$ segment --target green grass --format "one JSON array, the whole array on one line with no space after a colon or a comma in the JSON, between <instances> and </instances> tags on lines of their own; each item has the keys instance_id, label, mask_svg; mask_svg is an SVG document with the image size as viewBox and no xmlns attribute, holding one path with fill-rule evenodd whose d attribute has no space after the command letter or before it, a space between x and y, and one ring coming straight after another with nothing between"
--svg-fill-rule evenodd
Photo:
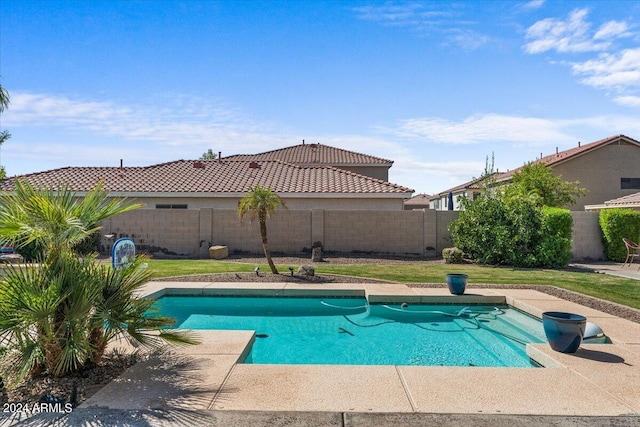
<instances>
[{"instance_id":1,"label":"green grass","mask_svg":"<svg viewBox=\"0 0 640 427\"><path fill-rule=\"evenodd\" d=\"M573 272L558 270L524 269L470 265L426 264L413 263L415 264L384 264L314 265L318 274L335 274L380 279L403 283L444 283L446 273L455 272L468 274L470 284L550 285L635 308L640 310L640 281L608 275L583 272ZM256 265L243 263L206 260L149 260L149 266L155 278L197 274L209 274L231 272L252 272ZM276 265L281 272L287 273L289 265ZM259 265L261 271L270 271L266 263Z\"/></svg>"}]
</instances>

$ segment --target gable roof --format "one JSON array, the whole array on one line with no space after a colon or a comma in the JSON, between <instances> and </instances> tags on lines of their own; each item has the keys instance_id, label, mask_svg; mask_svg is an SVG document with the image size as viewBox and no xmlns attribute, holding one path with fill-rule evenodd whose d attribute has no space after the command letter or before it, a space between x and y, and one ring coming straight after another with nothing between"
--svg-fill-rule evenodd
<instances>
[{"instance_id":1,"label":"gable roof","mask_svg":"<svg viewBox=\"0 0 640 427\"><path fill-rule=\"evenodd\" d=\"M233 160L251 160L255 161L272 160L277 160L298 165L318 165L351 166L365 165L372 166L385 166L389 167L393 164L392 160L385 159L321 144L306 144L301 144L256 154L244 155L233 155L225 158Z\"/></svg>"},{"instance_id":2,"label":"gable roof","mask_svg":"<svg viewBox=\"0 0 640 427\"><path fill-rule=\"evenodd\" d=\"M619 208L640 209L640 192L636 193L630 194L618 198L606 201L602 204L591 205L587 205L583 208L587 211L595 211L603 209L615 208Z\"/></svg>"},{"instance_id":3,"label":"gable roof","mask_svg":"<svg viewBox=\"0 0 640 427\"><path fill-rule=\"evenodd\" d=\"M640 142L627 136L620 134L596 141L591 143L585 144L578 143L577 147L562 151L558 151L554 154L542 157L534 161L530 162L530 164L542 163L550 167L560 164L613 143L621 141L636 145L640 148ZM441 192L433 196L432 201L451 192L455 192L466 189L479 189L478 185L482 178L477 178L447 190ZM502 173L496 172L495 182L503 182L511 179L514 174L520 171L525 166L522 166Z\"/></svg>"},{"instance_id":4,"label":"gable roof","mask_svg":"<svg viewBox=\"0 0 640 427\"><path fill-rule=\"evenodd\" d=\"M547 166L552 167L598 149L615 142L622 141L640 146L640 142L627 136L620 134L586 144L582 144L579 142L577 146L563 151L556 151L556 153L542 157L541 158L531 162L531 164L541 163ZM498 181L503 181L511 178L515 173L520 171L524 166L499 174L497 178Z\"/></svg>"},{"instance_id":5,"label":"gable roof","mask_svg":"<svg viewBox=\"0 0 640 427\"><path fill-rule=\"evenodd\" d=\"M344 170L327 166L297 166L277 160L252 161L226 159L222 160L182 160L142 167L67 167L9 178L0 185L1 190L11 190L16 180L22 178L38 188L55 188L66 185L73 191L84 192L93 188L99 181L103 181L103 188L107 191L121 195L152 193L189 193L212 196L227 196L247 193L249 187L257 185L269 188L276 193L302 193L306 194L327 193L346 195L368 195L384 194L394 197L406 198L414 191L402 186Z\"/></svg>"},{"instance_id":6,"label":"gable roof","mask_svg":"<svg viewBox=\"0 0 640 427\"><path fill-rule=\"evenodd\" d=\"M428 194L421 193L414 196L404 202L405 205L428 205L431 196Z\"/></svg>"},{"instance_id":7,"label":"gable roof","mask_svg":"<svg viewBox=\"0 0 640 427\"><path fill-rule=\"evenodd\" d=\"M631 194L607 201L604 203L609 206L622 207L629 205L640 206L640 192Z\"/></svg>"},{"instance_id":8,"label":"gable roof","mask_svg":"<svg viewBox=\"0 0 640 427\"><path fill-rule=\"evenodd\" d=\"M462 190L472 189L479 190L480 186L479 183L486 177L478 177L480 178L475 178L471 180L457 186L433 195L430 200L436 200L444 196L448 196L449 193L456 193Z\"/></svg>"}]
</instances>

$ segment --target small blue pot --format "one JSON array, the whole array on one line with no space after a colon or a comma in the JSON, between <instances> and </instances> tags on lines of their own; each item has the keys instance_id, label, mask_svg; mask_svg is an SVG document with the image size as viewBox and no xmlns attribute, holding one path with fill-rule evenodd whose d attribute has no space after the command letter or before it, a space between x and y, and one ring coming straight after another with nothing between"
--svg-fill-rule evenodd
<instances>
[{"instance_id":1,"label":"small blue pot","mask_svg":"<svg viewBox=\"0 0 640 427\"><path fill-rule=\"evenodd\" d=\"M564 353L575 353L581 344L583 339L586 325L586 317L577 314L562 312L544 312L542 315L544 331L550 345L553 350Z\"/></svg>"},{"instance_id":2,"label":"small blue pot","mask_svg":"<svg viewBox=\"0 0 640 427\"><path fill-rule=\"evenodd\" d=\"M466 288L468 276L466 274L456 273L450 273L446 275L446 282L448 286L450 293L456 295L460 295L464 294Z\"/></svg>"}]
</instances>

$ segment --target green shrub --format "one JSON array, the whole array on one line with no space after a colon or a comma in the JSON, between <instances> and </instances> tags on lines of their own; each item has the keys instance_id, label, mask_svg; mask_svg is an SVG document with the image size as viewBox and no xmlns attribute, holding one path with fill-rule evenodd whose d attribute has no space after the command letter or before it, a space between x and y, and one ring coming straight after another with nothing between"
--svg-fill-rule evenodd
<instances>
[{"instance_id":1,"label":"green shrub","mask_svg":"<svg viewBox=\"0 0 640 427\"><path fill-rule=\"evenodd\" d=\"M637 242L640 238L640 212L629 209L615 208L601 210L599 216L599 222L602 233L605 254L608 260L616 262L624 262L627 254L626 248L621 238L626 238Z\"/></svg>"},{"instance_id":2,"label":"green shrub","mask_svg":"<svg viewBox=\"0 0 640 427\"><path fill-rule=\"evenodd\" d=\"M484 195L471 201L463 200L463 208L457 220L452 221L449 229L455 246L459 248L469 257L480 263L493 265L502 264L528 268L535 267L560 267L566 265L571 257L571 233L572 219L569 211L551 208L542 208L531 198L506 198Z\"/></svg>"},{"instance_id":3,"label":"green shrub","mask_svg":"<svg viewBox=\"0 0 640 427\"><path fill-rule=\"evenodd\" d=\"M456 247L452 247L450 248L444 248L442 252L443 258L447 264L460 264L464 262L463 255L464 255L463 251Z\"/></svg>"},{"instance_id":4,"label":"green shrub","mask_svg":"<svg viewBox=\"0 0 640 427\"><path fill-rule=\"evenodd\" d=\"M569 210L549 207L543 207L542 211L543 217L543 228L542 239L538 248L537 258L540 266L556 268L567 266L571 258L573 218Z\"/></svg>"}]
</instances>

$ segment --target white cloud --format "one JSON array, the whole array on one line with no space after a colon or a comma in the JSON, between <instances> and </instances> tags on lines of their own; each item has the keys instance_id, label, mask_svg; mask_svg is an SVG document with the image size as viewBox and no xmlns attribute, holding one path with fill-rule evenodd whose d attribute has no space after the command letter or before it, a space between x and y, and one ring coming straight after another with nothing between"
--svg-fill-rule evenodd
<instances>
[{"instance_id":1,"label":"white cloud","mask_svg":"<svg viewBox=\"0 0 640 427\"><path fill-rule=\"evenodd\" d=\"M535 54L553 50L562 53L600 51L607 49L611 43L610 38L619 37L626 33L626 24L615 21L605 23L597 33L600 37L591 36L589 31L591 26L585 19L589 13L588 9L577 9L571 12L567 20L562 20L555 18L547 18L533 24L526 32L526 39L530 41L524 46L527 53ZM625 25L624 31L620 32L622 25Z\"/></svg>"},{"instance_id":2,"label":"white cloud","mask_svg":"<svg viewBox=\"0 0 640 427\"><path fill-rule=\"evenodd\" d=\"M631 95L627 96L621 96L614 98L614 102L615 102L621 105L631 107L640 107L640 96L634 96Z\"/></svg>"},{"instance_id":3,"label":"white cloud","mask_svg":"<svg viewBox=\"0 0 640 427\"><path fill-rule=\"evenodd\" d=\"M616 21L609 21L601 26L595 34L594 33L593 39L598 40L615 38L620 37L626 37L631 35L628 24L626 22Z\"/></svg>"},{"instance_id":4,"label":"white cloud","mask_svg":"<svg viewBox=\"0 0 640 427\"><path fill-rule=\"evenodd\" d=\"M628 49L616 54L603 53L596 59L573 64L572 69L575 74L587 76L580 81L584 84L600 88L613 88L622 89L630 87L640 87L640 48Z\"/></svg>"},{"instance_id":5,"label":"white cloud","mask_svg":"<svg viewBox=\"0 0 640 427\"><path fill-rule=\"evenodd\" d=\"M562 122L539 118L511 116L496 114L486 114L482 115L475 115L458 122L436 118L421 118L404 120L393 132L399 136L412 139L416 138L425 139L436 143L459 144L473 144L488 141L507 141L532 145L546 144L550 141L566 140L571 138L568 134L562 131Z\"/></svg>"},{"instance_id":6,"label":"white cloud","mask_svg":"<svg viewBox=\"0 0 640 427\"><path fill-rule=\"evenodd\" d=\"M119 137L133 141L151 141L167 146L206 145L218 140L241 141L250 136L257 143L265 141L256 134L267 135L274 126L267 123L257 123L244 116L237 111L199 99L177 98L169 102L156 102L155 105L164 105L159 109L149 104L131 105L121 105L108 101L90 101L55 95L14 92L11 107L3 116L4 127L13 128L23 126L64 128L70 131L88 131L95 135Z\"/></svg>"},{"instance_id":7,"label":"white cloud","mask_svg":"<svg viewBox=\"0 0 640 427\"><path fill-rule=\"evenodd\" d=\"M538 9L542 7L545 3L545 0L532 0L528 2L522 6L526 9Z\"/></svg>"},{"instance_id":8,"label":"white cloud","mask_svg":"<svg viewBox=\"0 0 640 427\"><path fill-rule=\"evenodd\" d=\"M491 38L470 27L481 28L478 22L460 18L460 12L453 8L443 9L442 3L431 3L390 4L371 6L357 7L353 9L359 19L376 22L386 26L406 28L418 34L439 34L442 38L445 45L456 45L467 50L476 49L488 43ZM436 6L441 9L429 9Z\"/></svg>"}]
</instances>

